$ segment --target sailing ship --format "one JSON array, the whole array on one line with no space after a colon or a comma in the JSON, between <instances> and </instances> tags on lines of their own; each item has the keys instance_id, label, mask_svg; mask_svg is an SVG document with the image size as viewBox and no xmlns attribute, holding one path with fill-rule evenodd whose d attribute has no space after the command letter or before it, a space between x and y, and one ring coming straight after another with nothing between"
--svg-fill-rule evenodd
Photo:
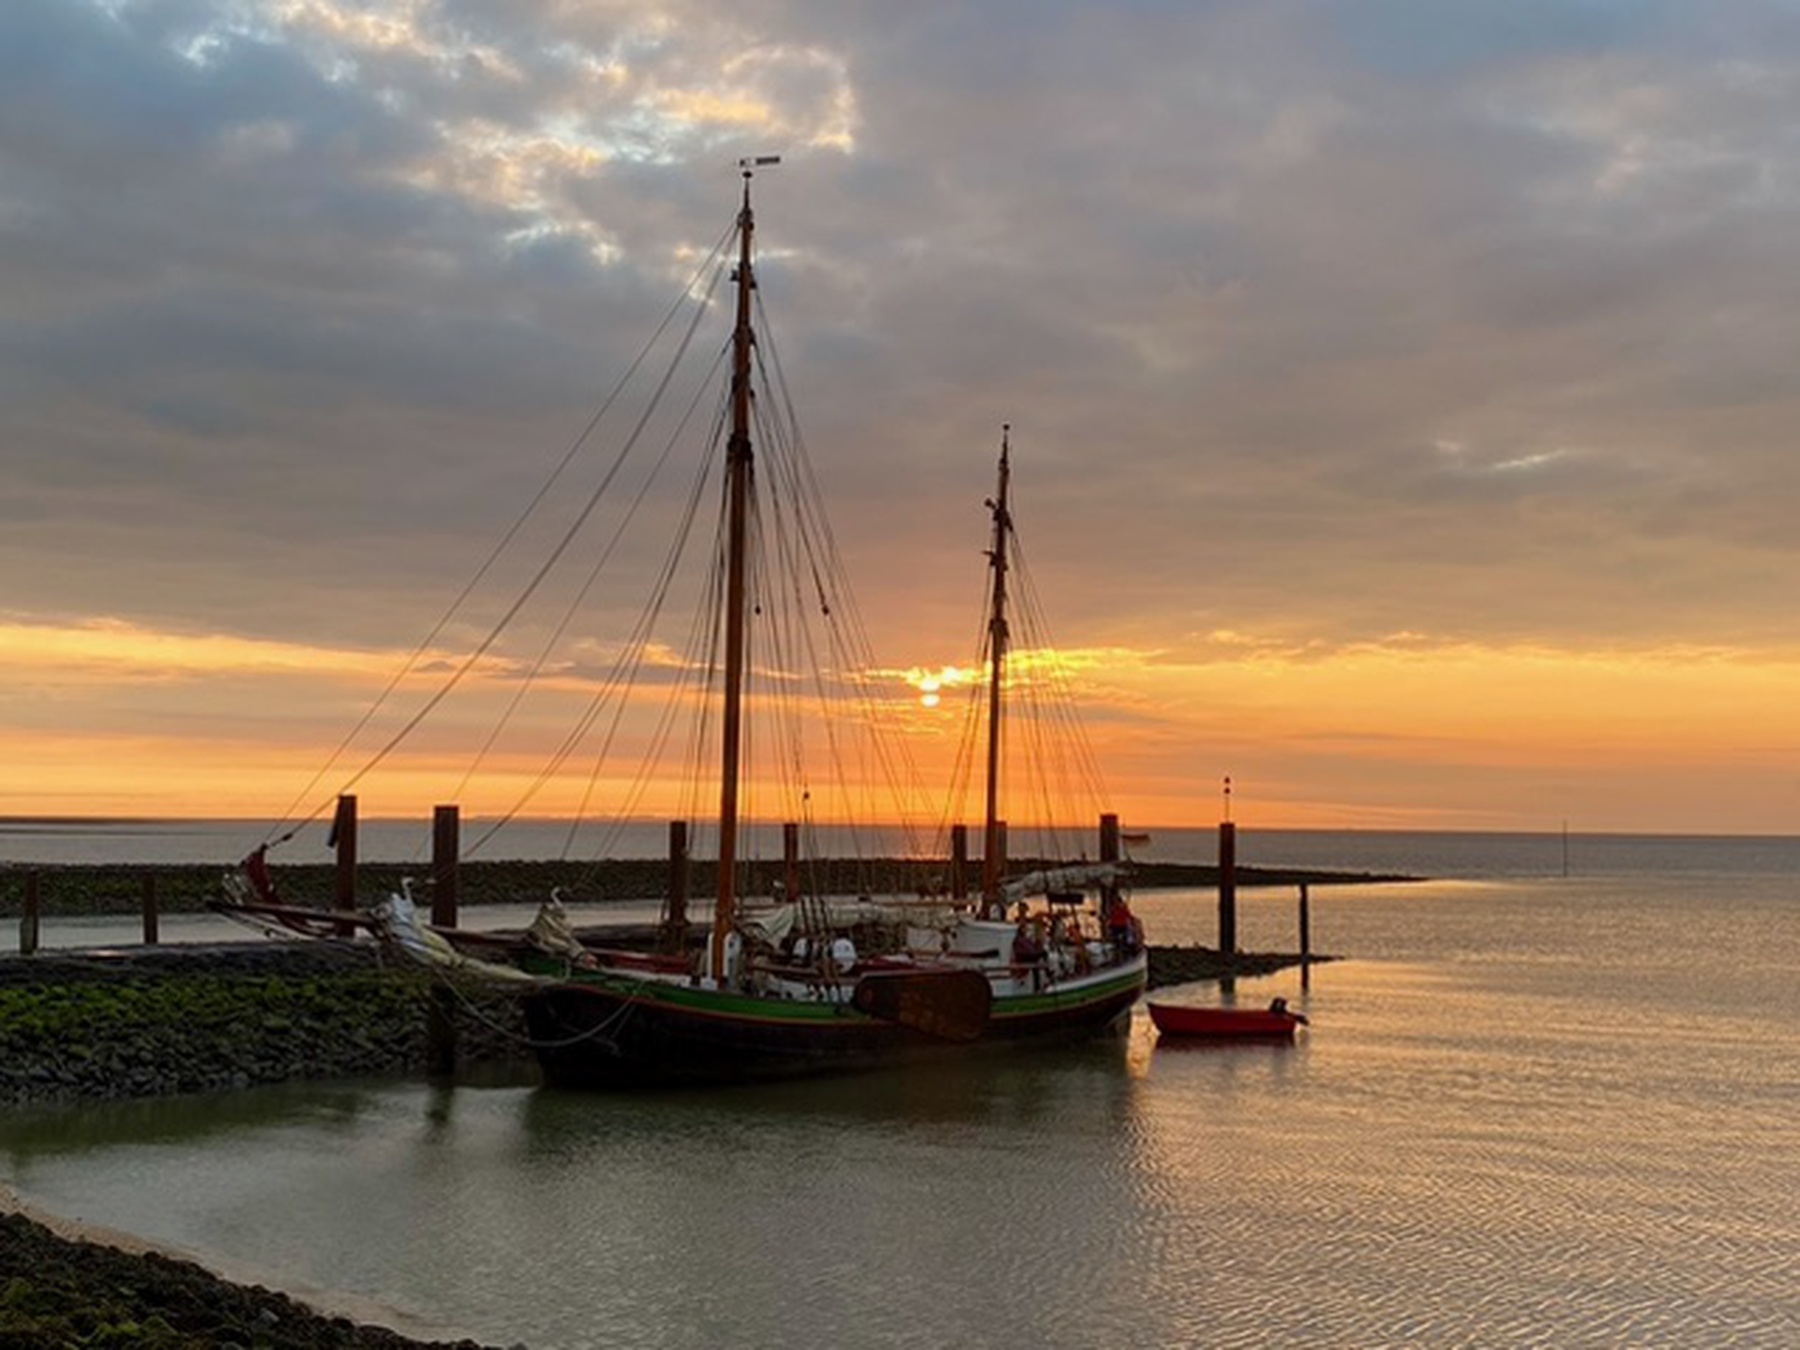
<instances>
[{"instance_id":1,"label":"sailing ship","mask_svg":"<svg viewBox=\"0 0 1800 1350\"><path fill-rule=\"evenodd\" d=\"M369 922L394 947L458 978L493 979L518 991L530 1042L547 1084L579 1088L722 1082L870 1069L931 1057L1080 1039L1121 1026L1146 985L1148 954L1119 892L1125 869L1103 833L1099 860L1007 877L1001 771L1009 647L1009 558L1016 543L1011 511L1010 431L1003 432L988 554L985 825L980 893L889 900L783 893L780 904L751 907L741 893L742 801L751 625L762 614L755 551L767 531L767 515L759 514L752 429L760 424L752 380L760 361L751 183L761 159L743 162L743 192L735 223L735 317L730 342L718 599L723 655L717 689L717 887L703 940L692 941L680 896L665 914L665 940L654 950L621 950L581 939L554 896L527 932L508 940L430 928L403 894L390 897Z\"/></svg>"}]
</instances>

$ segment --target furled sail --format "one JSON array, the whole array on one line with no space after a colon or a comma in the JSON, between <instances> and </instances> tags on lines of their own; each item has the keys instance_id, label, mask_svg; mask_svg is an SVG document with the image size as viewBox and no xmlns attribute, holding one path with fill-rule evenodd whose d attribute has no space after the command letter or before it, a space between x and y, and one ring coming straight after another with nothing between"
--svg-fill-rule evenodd
<instances>
[{"instance_id":1,"label":"furled sail","mask_svg":"<svg viewBox=\"0 0 1800 1350\"><path fill-rule=\"evenodd\" d=\"M1016 901L1029 895L1078 890L1090 885L1109 883L1120 878L1125 870L1122 864L1108 862L1104 863L1076 864L1056 868L1035 870L1004 881L1001 886L1001 893L1008 902Z\"/></svg>"},{"instance_id":2,"label":"furled sail","mask_svg":"<svg viewBox=\"0 0 1800 1350\"><path fill-rule=\"evenodd\" d=\"M384 941L421 964L435 969L469 975L510 985L543 983L545 979L513 967L480 960L457 950L445 937L421 924L414 904L407 894L395 892L373 909L372 916L377 932Z\"/></svg>"}]
</instances>

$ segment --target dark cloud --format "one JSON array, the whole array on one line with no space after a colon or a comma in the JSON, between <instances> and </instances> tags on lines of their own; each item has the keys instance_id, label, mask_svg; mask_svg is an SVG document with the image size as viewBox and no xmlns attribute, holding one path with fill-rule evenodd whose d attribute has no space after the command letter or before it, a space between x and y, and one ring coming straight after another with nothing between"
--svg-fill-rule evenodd
<instances>
[{"instance_id":1,"label":"dark cloud","mask_svg":"<svg viewBox=\"0 0 1800 1350\"><path fill-rule=\"evenodd\" d=\"M1351 7L1325 2L1310 6L1313 15L1359 63L1388 77L1404 79L1457 79L1500 65L1592 53L1653 38L1670 22L1682 19L1681 6L1668 0L1527 0L1502 6L1468 8L1435 4L1430 0L1367 0Z\"/></svg>"},{"instance_id":2,"label":"dark cloud","mask_svg":"<svg viewBox=\"0 0 1800 1350\"><path fill-rule=\"evenodd\" d=\"M1784 638L1793 590L1795 327L1796 27L1775 7L1533 3L1474 16L1435 5L846 5L800 15L785 5L640 7L623 3L332 7L15 0L0 13L0 435L10 482L0 607L374 641L421 628L526 500L731 218L737 154L785 152L761 188L764 300L868 608L884 622L962 635L1000 423L1014 423L1022 516L1061 637L1155 644L1172 631L1269 630L1341 645L1401 630L1558 643Z\"/></svg>"}]
</instances>

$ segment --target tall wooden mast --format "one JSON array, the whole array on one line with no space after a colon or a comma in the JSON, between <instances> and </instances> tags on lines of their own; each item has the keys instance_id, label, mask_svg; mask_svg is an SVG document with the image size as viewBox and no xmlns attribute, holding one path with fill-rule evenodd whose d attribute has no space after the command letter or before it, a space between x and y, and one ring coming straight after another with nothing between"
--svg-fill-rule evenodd
<instances>
[{"instance_id":1,"label":"tall wooden mast","mask_svg":"<svg viewBox=\"0 0 1800 1350\"><path fill-rule=\"evenodd\" d=\"M1010 424L1005 424L1003 434L996 497L988 502L993 518L992 544L989 554L992 585L989 613L989 638L990 656L984 848L983 855L983 910L992 913L1001 906L1000 891L1003 864L999 807L999 785L1002 743L1002 690L1009 631L1006 617L1008 548L1011 525L1009 506L1010 469L1009 464Z\"/></svg>"},{"instance_id":2,"label":"tall wooden mast","mask_svg":"<svg viewBox=\"0 0 1800 1350\"><path fill-rule=\"evenodd\" d=\"M709 967L714 980L726 979L726 940L735 918L735 870L738 836L738 806L745 659L746 575L748 500L753 461L751 437L752 295L754 284L752 265L753 217L749 185L756 167L778 163L780 157L764 156L739 161L744 181L742 204L738 221L739 255L735 278L737 298L731 382L732 422L727 448L726 641L722 734L718 882Z\"/></svg>"}]
</instances>

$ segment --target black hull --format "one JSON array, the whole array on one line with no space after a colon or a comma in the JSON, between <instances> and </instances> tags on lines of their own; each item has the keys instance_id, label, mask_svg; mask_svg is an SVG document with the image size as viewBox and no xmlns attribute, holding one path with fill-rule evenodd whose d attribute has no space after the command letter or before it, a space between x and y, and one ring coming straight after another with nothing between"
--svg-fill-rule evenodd
<instances>
[{"instance_id":1,"label":"black hull","mask_svg":"<svg viewBox=\"0 0 1800 1350\"><path fill-rule=\"evenodd\" d=\"M953 1042L901 1024L867 1016L850 1007L797 1009L779 1006L765 1016L747 999L724 1000L733 1006L712 1008L703 997L672 1001L578 983L555 985L531 994L524 1003L527 1022L546 1084L560 1088L591 1089L731 1083L869 1071L922 1061L1069 1043L1105 1034L1119 1026L1143 990L1142 974L1101 990L1063 997L1052 994L1026 1000L1030 1007L1012 1011L999 1001L985 1031L977 1039Z\"/></svg>"}]
</instances>

